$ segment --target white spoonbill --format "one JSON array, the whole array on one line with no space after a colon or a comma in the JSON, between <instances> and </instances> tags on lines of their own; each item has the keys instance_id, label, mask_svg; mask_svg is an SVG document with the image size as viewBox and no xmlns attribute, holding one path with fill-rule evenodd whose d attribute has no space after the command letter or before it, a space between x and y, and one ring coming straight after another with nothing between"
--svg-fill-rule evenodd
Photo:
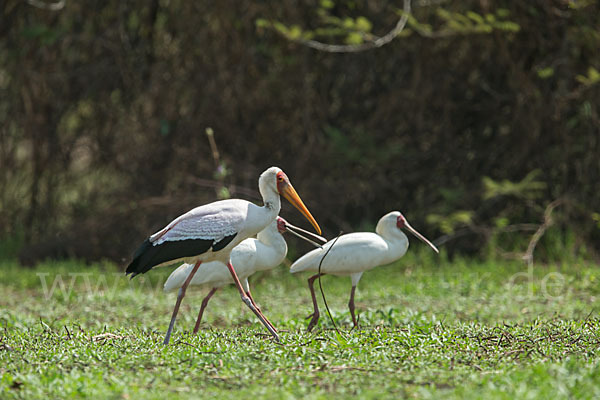
<instances>
[{"instance_id":1,"label":"white spoonbill","mask_svg":"<svg viewBox=\"0 0 600 400\"><path fill-rule=\"evenodd\" d=\"M245 292L257 310L271 326L275 329L256 304L251 294L248 279L254 272L270 270L281 264L285 257L288 249L283 234L288 231L318 247L328 241L322 237L308 232L289 223L280 216L258 234L256 239L250 238L246 239L233 249L230 256L231 262L241 282ZM231 275L222 263L214 261L208 263L204 263L189 283L190 286L203 285L209 286L211 289L202 302L193 333L198 332L204 311L210 299L220 287L234 283ZM184 263L170 275L164 285L164 291L169 292L181 288L195 265Z\"/></svg>"},{"instance_id":2,"label":"white spoonbill","mask_svg":"<svg viewBox=\"0 0 600 400\"><path fill-rule=\"evenodd\" d=\"M319 271L319 264L330 247L331 249L323 261L320 270L322 275L350 276L352 281L352 287L348 304L354 326L358 326L354 311L354 296L356 287L363 273L378 266L388 264L399 259L406 253L409 244L407 236L400 230L404 228L429 245L434 251L439 252L435 246L413 228L409 224L399 211L394 211L387 214L380 219L376 227L376 233L368 232L359 232L342 235L336 240L331 240L320 248L313 250L301 257L292 264L290 271L294 273L305 271ZM308 278L314 309L311 320L308 326L309 332L315 326L319 318L319 311L313 285L320 273Z\"/></svg>"},{"instance_id":3,"label":"white spoonbill","mask_svg":"<svg viewBox=\"0 0 600 400\"><path fill-rule=\"evenodd\" d=\"M278 215L281 207L280 194L293 204L311 223L317 232L321 233L319 226L298 195L284 172L276 167L271 167L262 173L258 181L259 189L265 205L259 206L241 199L231 199L214 202L195 208L175 219L164 228L149 237L138 249L126 270L132 277L145 272L156 266L167 265L182 261L195 264L180 290L165 338L164 344L168 344L180 305L189 284L202 262L219 261L226 264L244 302L257 316L277 341L279 336L255 308L250 299L245 293L230 261L230 254L233 248L245 239L255 235L272 222Z\"/></svg>"}]
</instances>

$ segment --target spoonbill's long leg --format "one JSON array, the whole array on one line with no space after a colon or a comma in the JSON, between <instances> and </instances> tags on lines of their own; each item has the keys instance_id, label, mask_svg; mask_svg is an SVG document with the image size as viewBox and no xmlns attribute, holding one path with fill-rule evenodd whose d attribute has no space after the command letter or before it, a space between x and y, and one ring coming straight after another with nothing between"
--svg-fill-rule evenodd
<instances>
[{"instance_id":1,"label":"spoonbill's long leg","mask_svg":"<svg viewBox=\"0 0 600 400\"><path fill-rule=\"evenodd\" d=\"M314 311L312 315L309 316L309 318L312 317L307 328L308 331L310 332L317 323L319 319L320 315L315 293L314 288L314 281L320 276L326 274L316 274L308 279L308 283L312 298Z\"/></svg>"},{"instance_id":2,"label":"spoonbill's long leg","mask_svg":"<svg viewBox=\"0 0 600 400\"><path fill-rule=\"evenodd\" d=\"M210 299L218 289L219 288L213 287L207 295L203 300L201 306L197 319L193 332L195 334L198 332L200 324L202 319L203 313Z\"/></svg>"},{"instance_id":3,"label":"spoonbill's long leg","mask_svg":"<svg viewBox=\"0 0 600 400\"><path fill-rule=\"evenodd\" d=\"M352 317L354 328L357 328L358 326L357 320L355 316L355 306L354 302L355 292L356 286L352 286L349 303L348 304L349 309Z\"/></svg>"}]
</instances>

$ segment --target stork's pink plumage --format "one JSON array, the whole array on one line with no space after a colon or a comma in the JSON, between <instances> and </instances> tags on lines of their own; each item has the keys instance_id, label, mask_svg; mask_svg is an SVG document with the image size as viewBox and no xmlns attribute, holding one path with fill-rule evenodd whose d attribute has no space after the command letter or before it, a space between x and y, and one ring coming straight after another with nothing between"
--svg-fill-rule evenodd
<instances>
[{"instance_id":1,"label":"stork's pink plumage","mask_svg":"<svg viewBox=\"0 0 600 400\"><path fill-rule=\"evenodd\" d=\"M139 247L125 273L135 276L148 271L154 267L171 264L182 261L194 264L194 268L180 290L171 321L164 343L168 344L179 307L188 285L203 261L219 261L226 264L240 292L242 299L257 316L274 337L278 339L277 335L255 308L245 293L230 262L230 254L232 249L243 240L257 234L273 221L279 213L281 207L280 194L289 201L309 220L317 232L321 233L320 228L294 189L285 173L277 167L271 167L261 174L259 181L259 189L265 205L259 206L244 200L232 199L219 201L198 207L175 219L164 228L152 235Z\"/></svg>"}]
</instances>

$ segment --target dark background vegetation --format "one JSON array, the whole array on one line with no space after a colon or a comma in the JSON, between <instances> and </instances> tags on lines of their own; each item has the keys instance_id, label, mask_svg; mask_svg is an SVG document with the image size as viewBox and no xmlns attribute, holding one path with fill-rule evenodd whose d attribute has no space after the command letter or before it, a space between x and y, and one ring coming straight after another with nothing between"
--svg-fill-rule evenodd
<instances>
[{"instance_id":1,"label":"dark background vegetation","mask_svg":"<svg viewBox=\"0 0 600 400\"><path fill-rule=\"evenodd\" d=\"M401 209L413 225L453 253L511 256L524 250L532 235L545 220L550 227L538 250L548 258L562 249L590 257L598 252L600 235L600 120L600 7L596 1L536 0L498 1L414 1L409 26L387 46L365 52L336 54L316 51L297 41L309 37L330 43L357 43L388 32L398 20L403 3L384 1L188 1L178 0L126 1L66 1L60 10L45 10L37 1L5 0L0 5L0 247L4 253L19 253L24 264L48 257L110 258L122 264L143 238L190 208L229 195L258 201L257 178L270 165L282 166L329 238L341 231L372 229L378 218L390 210ZM215 159L205 130L212 128L220 157ZM282 213L297 224L303 218L287 205Z\"/></svg>"}]
</instances>

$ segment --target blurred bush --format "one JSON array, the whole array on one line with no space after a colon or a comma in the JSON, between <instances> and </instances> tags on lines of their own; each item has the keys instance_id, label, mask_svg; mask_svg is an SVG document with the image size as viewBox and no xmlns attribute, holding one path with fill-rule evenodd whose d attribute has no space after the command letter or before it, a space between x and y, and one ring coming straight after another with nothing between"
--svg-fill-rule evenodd
<instances>
[{"instance_id":1,"label":"blurred bush","mask_svg":"<svg viewBox=\"0 0 600 400\"><path fill-rule=\"evenodd\" d=\"M414 1L409 25L398 38L380 49L352 54L331 54L308 49L294 39L305 38L353 44L387 33L402 14L396 3L358 1L282 2L153 0L68 2L58 11L38 8L20 0L5 0L0 6L0 238L23 238L22 260L29 264L46 257L109 258L123 263L143 238L189 208L221 197L238 196L258 201L257 177L267 166L281 165L329 236L339 232L371 228L386 211L399 208L427 236L443 236L448 250L481 255L495 230L516 224L541 224L544 207L557 197L569 197L569 204L560 208L557 229L571 228L576 238L568 241L597 251L600 235L598 227L600 162L599 80L600 58L600 6L595 1ZM205 130L212 127L221 158L217 165ZM294 220L295 211L285 205L285 217Z\"/></svg>"}]
</instances>

